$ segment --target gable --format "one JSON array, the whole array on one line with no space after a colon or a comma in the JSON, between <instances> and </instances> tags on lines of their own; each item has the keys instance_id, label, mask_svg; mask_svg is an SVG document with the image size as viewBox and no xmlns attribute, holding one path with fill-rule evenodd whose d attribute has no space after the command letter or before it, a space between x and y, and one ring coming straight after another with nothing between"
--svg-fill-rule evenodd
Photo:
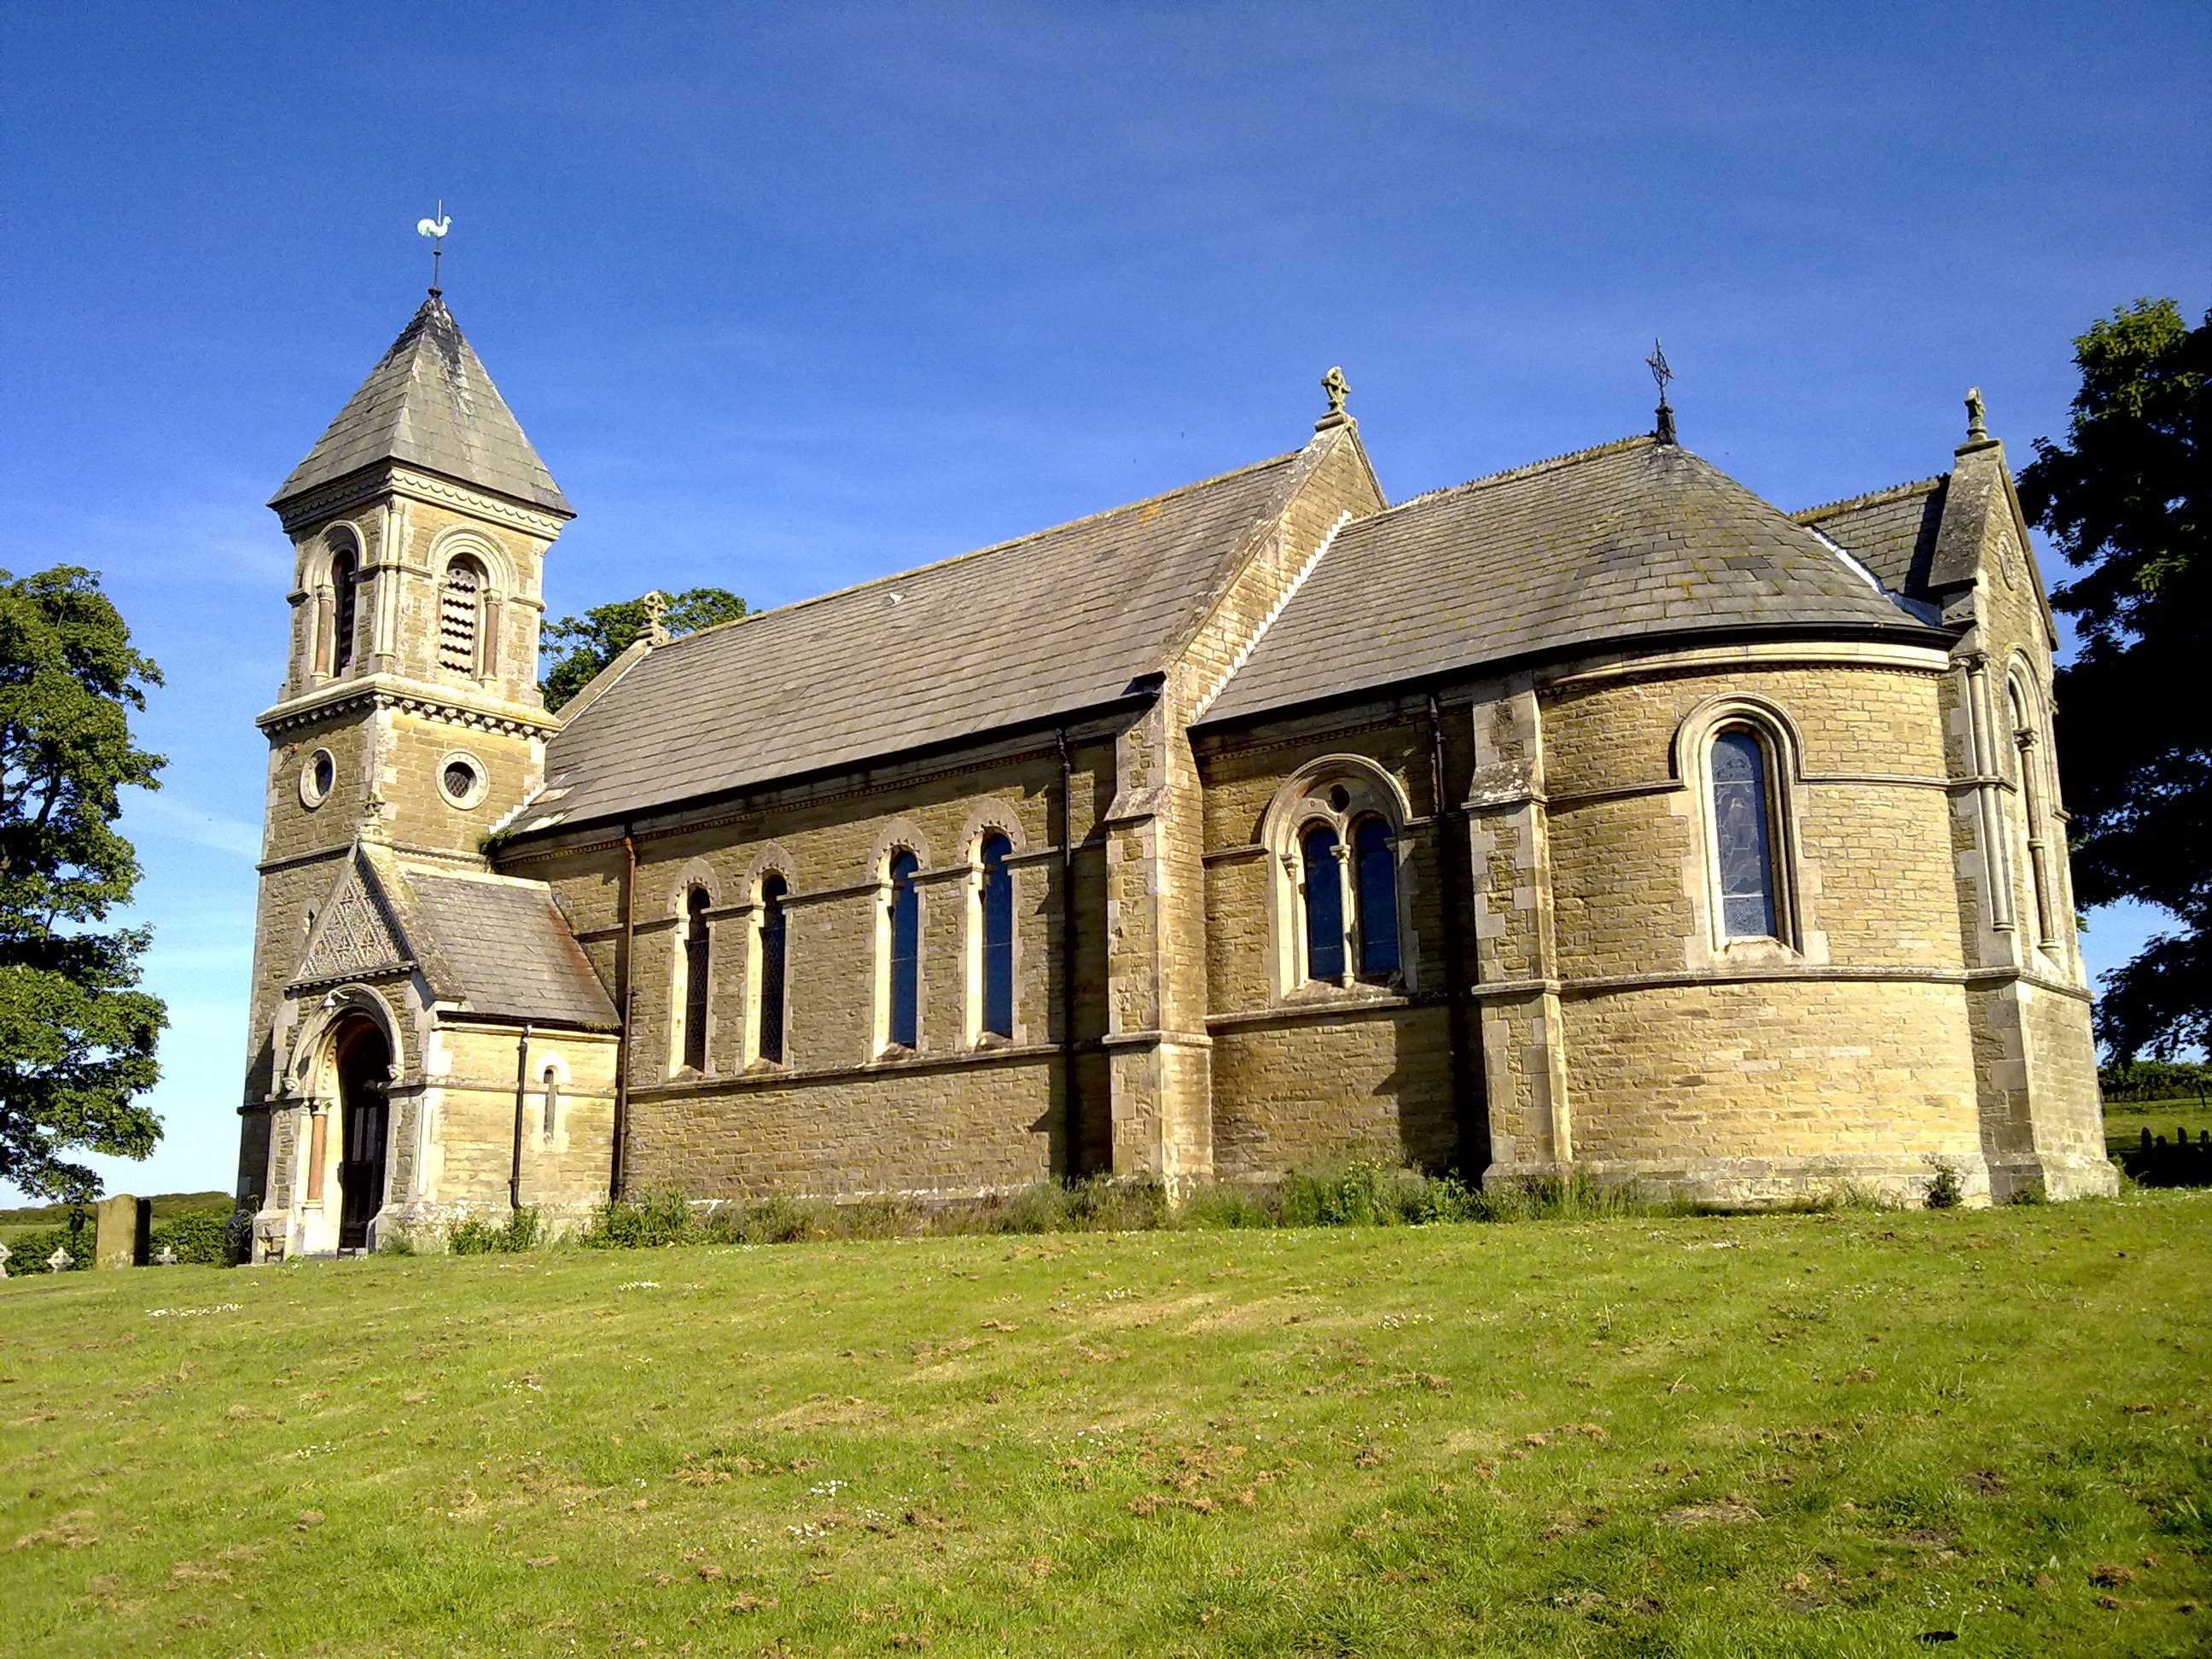
<instances>
[{"instance_id":1,"label":"gable","mask_svg":"<svg viewBox=\"0 0 2212 1659\"><path fill-rule=\"evenodd\" d=\"M319 915L302 960L291 981L295 987L366 977L410 969L416 964L397 920L378 888L373 872L357 851L349 858L326 903Z\"/></svg>"}]
</instances>

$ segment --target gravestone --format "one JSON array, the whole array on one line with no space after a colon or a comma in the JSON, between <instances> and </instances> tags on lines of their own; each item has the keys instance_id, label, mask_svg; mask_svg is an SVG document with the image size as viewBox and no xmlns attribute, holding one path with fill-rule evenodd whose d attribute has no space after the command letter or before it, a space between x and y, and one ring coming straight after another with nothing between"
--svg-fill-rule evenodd
<instances>
[{"instance_id":1,"label":"gravestone","mask_svg":"<svg viewBox=\"0 0 2212 1659\"><path fill-rule=\"evenodd\" d=\"M147 1265L150 1253L151 1200L120 1194L102 1200L97 1207L97 1225L94 1266L102 1269Z\"/></svg>"},{"instance_id":2,"label":"gravestone","mask_svg":"<svg viewBox=\"0 0 2212 1659\"><path fill-rule=\"evenodd\" d=\"M0 1243L0 1279L8 1277L6 1264L12 1253L4 1243Z\"/></svg>"}]
</instances>

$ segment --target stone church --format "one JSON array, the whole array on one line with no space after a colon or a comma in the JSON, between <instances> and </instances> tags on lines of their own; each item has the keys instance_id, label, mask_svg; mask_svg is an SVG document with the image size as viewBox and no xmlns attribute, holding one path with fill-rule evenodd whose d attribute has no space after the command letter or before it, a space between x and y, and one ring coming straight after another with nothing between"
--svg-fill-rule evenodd
<instances>
[{"instance_id":1,"label":"stone church","mask_svg":"<svg viewBox=\"0 0 2212 1659\"><path fill-rule=\"evenodd\" d=\"M1310 1161L1375 1153L1496 1183L1571 1172L1723 1203L1780 1202L1848 1183L1909 1197L1948 1164L1972 1202L2111 1192L2050 731L2053 626L2001 445L1972 416L1948 473L1795 513L1766 503L1658 428L1390 504L1332 374L1328 410L1289 452L1070 524L676 639L655 628L556 714L537 690L544 567L572 509L435 292L270 501L296 550L288 678L260 725L271 746L239 1178L264 1256L356 1249L526 1207L570 1225L612 1194L975 1196L1086 1174L1256 1182Z\"/></svg>"}]
</instances>

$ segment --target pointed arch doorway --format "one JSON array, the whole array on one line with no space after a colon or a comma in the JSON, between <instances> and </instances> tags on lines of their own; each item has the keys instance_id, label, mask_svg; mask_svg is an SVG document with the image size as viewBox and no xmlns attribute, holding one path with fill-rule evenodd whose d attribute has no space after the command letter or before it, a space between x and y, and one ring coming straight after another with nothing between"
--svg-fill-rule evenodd
<instances>
[{"instance_id":1,"label":"pointed arch doorway","mask_svg":"<svg viewBox=\"0 0 2212 1659\"><path fill-rule=\"evenodd\" d=\"M358 1017L343 1021L334 1037L334 1049L341 1120L338 1178L340 1192L338 1249L354 1250L368 1249L369 1224L382 1206L386 1176L389 1116L387 1091L391 1072L391 1050L384 1031L374 1020Z\"/></svg>"}]
</instances>

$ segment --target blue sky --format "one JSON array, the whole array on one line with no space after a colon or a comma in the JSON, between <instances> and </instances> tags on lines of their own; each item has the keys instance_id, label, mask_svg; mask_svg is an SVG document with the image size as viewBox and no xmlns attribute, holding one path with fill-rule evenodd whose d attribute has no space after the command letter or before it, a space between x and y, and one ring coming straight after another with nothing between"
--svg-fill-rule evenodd
<instances>
[{"instance_id":1,"label":"blue sky","mask_svg":"<svg viewBox=\"0 0 2212 1659\"><path fill-rule=\"evenodd\" d=\"M18 0L0 12L0 289L13 338L0 368L0 563L19 572L66 560L99 568L169 682L142 725L168 782L127 815L148 871L138 913L157 929L149 979L170 1002L162 1150L112 1182L140 1192L230 1184L264 747L252 722L280 680L289 550L263 503L419 303L428 259L412 227L441 197L452 216L447 300L579 513L548 574L553 611L708 581L772 605L1033 529L1296 447L1322 407L1316 378L1340 362L1384 485L1395 498L1648 427L1651 337L1666 337L1684 441L1784 506L1803 506L1943 470L1974 383L2015 453L2064 426L2070 337L2112 305L2151 294L2205 307L2212 240L2204 131L2212 8L2177 5L1158 4L148 5ZM2143 933L2141 915L2093 918L2092 951L2109 966Z\"/></svg>"}]
</instances>

